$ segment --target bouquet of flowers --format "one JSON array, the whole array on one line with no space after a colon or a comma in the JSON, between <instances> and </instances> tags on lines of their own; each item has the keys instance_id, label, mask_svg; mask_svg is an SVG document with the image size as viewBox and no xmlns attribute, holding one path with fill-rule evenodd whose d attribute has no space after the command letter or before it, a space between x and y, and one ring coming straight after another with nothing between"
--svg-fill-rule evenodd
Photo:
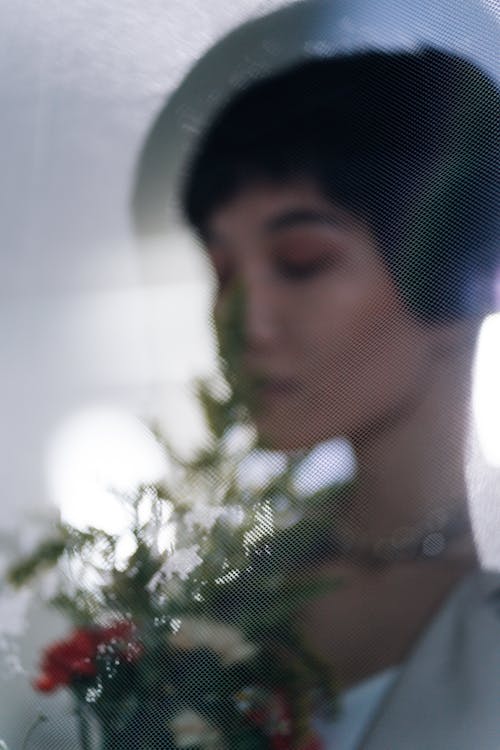
<instances>
[{"instance_id":1,"label":"bouquet of flowers","mask_svg":"<svg viewBox=\"0 0 500 750\"><path fill-rule=\"evenodd\" d=\"M64 687L74 695L81 750L177 750L317 750L321 747L310 722L317 707L335 712L336 687L327 669L306 648L293 625L302 604L331 586L332 582L311 581L304 571L313 545L317 545L324 532L321 513L304 513L304 504L292 481L303 455L286 456L280 471L258 487L242 488L241 475L248 457L256 451L255 437L240 418L235 400L216 397L210 383L198 382L198 394L211 435L205 447L187 461L163 440L170 466L169 479L156 485L139 487L131 496L121 498L131 512L126 540L97 528L79 529L61 523L53 536L10 569L10 582L21 587L49 564L64 572L52 603L68 614L75 627L67 638L46 648L33 686L44 693ZM307 508L320 508L326 492L307 497ZM340 488L330 487L328 497Z\"/></svg>"}]
</instances>

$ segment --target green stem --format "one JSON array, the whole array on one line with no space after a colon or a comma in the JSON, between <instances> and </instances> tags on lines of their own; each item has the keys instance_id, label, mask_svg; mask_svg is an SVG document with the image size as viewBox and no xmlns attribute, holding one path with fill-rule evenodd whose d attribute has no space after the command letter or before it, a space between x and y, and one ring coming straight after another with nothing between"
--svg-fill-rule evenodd
<instances>
[{"instance_id":1,"label":"green stem","mask_svg":"<svg viewBox=\"0 0 500 750\"><path fill-rule=\"evenodd\" d=\"M27 750L29 742L37 728L44 722L47 721L47 717L43 714L40 714L31 726L28 731L24 739L22 746L22 750Z\"/></svg>"},{"instance_id":2,"label":"green stem","mask_svg":"<svg viewBox=\"0 0 500 750\"><path fill-rule=\"evenodd\" d=\"M76 713L78 725L78 733L81 750L92 750L92 746L90 734L88 721L85 715L85 707L80 700L77 699Z\"/></svg>"}]
</instances>

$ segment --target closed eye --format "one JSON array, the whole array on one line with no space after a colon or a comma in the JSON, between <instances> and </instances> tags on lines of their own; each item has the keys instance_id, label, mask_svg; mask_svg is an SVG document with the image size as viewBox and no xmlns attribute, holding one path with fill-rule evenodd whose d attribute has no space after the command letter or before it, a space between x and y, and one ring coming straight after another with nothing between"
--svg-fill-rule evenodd
<instances>
[{"instance_id":1,"label":"closed eye","mask_svg":"<svg viewBox=\"0 0 500 750\"><path fill-rule=\"evenodd\" d=\"M322 256L313 260L298 263L281 259L276 262L276 267L279 273L286 278L296 280L306 279L311 278L320 273L333 264L333 258L330 256Z\"/></svg>"}]
</instances>

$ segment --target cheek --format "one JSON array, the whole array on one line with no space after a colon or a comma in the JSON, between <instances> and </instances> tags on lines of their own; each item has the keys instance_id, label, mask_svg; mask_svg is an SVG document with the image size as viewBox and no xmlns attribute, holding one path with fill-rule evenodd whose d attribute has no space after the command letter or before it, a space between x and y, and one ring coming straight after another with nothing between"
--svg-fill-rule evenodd
<instances>
[{"instance_id":1,"label":"cheek","mask_svg":"<svg viewBox=\"0 0 500 750\"><path fill-rule=\"evenodd\" d=\"M390 299L381 304L379 299L373 304L359 305L348 313L333 312L317 332L314 349L310 353L310 361L314 362L316 382L324 398L336 394L352 410L378 408L384 402L396 399L419 385L425 368L425 348L423 340L418 331Z\"/></svg>"}]
</instances>

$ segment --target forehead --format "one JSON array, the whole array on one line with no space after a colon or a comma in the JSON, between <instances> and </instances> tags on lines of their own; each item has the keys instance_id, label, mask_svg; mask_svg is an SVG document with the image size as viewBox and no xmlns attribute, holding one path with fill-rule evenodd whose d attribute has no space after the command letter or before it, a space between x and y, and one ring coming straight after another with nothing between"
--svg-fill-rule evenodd
<instances>
[{"instance_id":1,"label":"forehead","mask_svg":"<svg viewBox=\"0 0 500 750\"><path fill-rule=\"evenodd\" d=\"M205 239L209 246L220 245L243 238L261 238L292 229L308 227L330 229L337 228L360 227L363 222L344 208L325 198L314 183L305 181L297 181L277 184L266 182L258 183L244 188L213 212L206 224Z\"/></svg>"}]
</instances>

